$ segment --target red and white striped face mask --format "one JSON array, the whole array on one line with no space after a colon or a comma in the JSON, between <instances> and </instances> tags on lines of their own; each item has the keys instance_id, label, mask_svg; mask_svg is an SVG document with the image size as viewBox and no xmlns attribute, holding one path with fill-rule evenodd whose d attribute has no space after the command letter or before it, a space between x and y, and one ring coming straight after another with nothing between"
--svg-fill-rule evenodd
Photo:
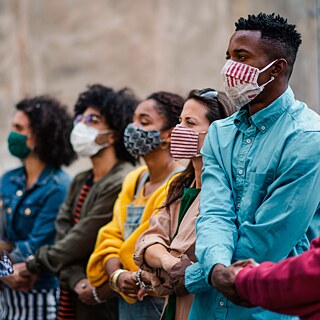
<instances>
[{"instance_id":1,"label":"red and white striped face mask","mask_svg":"<svg viewBox=\"0 0 320 320\"><path fill-rule=\"evenodd\" d=\"M189 159L195 157L200 156L199 151L199 134L205 134L206 132L199 133L194 131L187 127L180 124L173 129L171 136L171 142L170 151L172 156L175 160L184 159Z\"/></svg>"},{"instance_id":2,"label":"red and white striped face mask","mask_svg":"<svg viewBox=\"0 0 320 320\"><path fill-rule=\"evenodd\" d=\"M229 99L235 106L240 107L248 103L253 100L256 96L262 92L265 86L269 83L275 79L273 77L263 85L259 86L258 81L259 74L263 72L272 66L277 60L275 60L262 69L260 71L258 68L245 64L234 61L229 59L224 66L221 72L225 85L225 90L226 94Z\"/></svg>"}]
</instances>

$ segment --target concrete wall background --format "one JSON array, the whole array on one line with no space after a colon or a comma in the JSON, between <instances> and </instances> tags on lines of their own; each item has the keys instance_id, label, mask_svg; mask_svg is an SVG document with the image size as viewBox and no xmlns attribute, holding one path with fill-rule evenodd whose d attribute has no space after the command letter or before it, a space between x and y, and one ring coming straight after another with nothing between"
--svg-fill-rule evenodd
<instances>
[{"instance_id":1,"label":"concrete wall background","mask_svg":"<svg viewBox=\"0 0 320 320\"><path fill-rule=\"evenodd\" d=\"M184 95L192 88L214 87L221 90L223 86L220 76L220 71L223 64L228 41L234 30L234 22L241 16L246 16L250 13L267 12L276 12L288 18L289 22L296 24L302 35L303 43L299 53L291 83L297 97L319 112L319 82L317 70L317 56L319 48L317 44L317 15L315 9L316 0L237 0L91 0L0 0L0 173L17 165L18 161L8 154L6 140L9 129L14 103L26 96L48 93L68 104L71 110L79 92L84 90L86 85L100 82L116 88L127 86L133 88L138 96L143 97L155 90L171 90ZM73 173L87 166L87 162L79 161L68 170Z\"/></svg>"}]
</instances>

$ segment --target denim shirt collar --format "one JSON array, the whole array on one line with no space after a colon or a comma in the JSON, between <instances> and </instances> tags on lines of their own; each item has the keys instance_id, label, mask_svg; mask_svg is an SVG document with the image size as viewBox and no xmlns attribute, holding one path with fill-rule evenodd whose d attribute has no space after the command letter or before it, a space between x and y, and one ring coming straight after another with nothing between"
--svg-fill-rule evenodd
<instances>
[{"instance_id":1,"label":"denim shirt collar","mask_svg":"<svg viewBox=\"0 0 320 320\"><path fill-rule=\"evenodd\" d=\"M261 133L265 133L272 125L285 111L289 107L293 104L295 100L294 95L292 90L289 86L284 93L274 101L270 105L256 113L252 116L249 115L248 106L245 106L240 109L235 117L234 122L235 126L241 131L244 131L252 124L258 128Z\"/></svg>"},{"instance_id":2,"label":"denim shirt collar","mask_svg":"<svg viewBox=\"0 0 320 320\"><path fill-rule=\"evenodd\" d=\"M37 181L32 187L41 186L45 185L54 175L55 170L51 165L47 165L41 173ZM14 183L20 187L20 188L24 189L26 181L26 176L25 167L21 167L21 170L17 171L17 174L10 177L10 181Z\"/></svg>"}]
</instances>

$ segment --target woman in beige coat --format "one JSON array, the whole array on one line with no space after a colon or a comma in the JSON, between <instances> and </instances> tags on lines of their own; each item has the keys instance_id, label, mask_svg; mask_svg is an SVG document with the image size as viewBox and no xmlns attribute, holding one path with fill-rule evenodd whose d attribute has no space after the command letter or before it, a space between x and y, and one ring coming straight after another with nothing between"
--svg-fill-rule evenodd
<instances>
[{"instance_id":1,"label":"woman in beige coat","mask_svg":"<svg viewBox=\"0 0 320 320\"><path fill-rule=\"evenodd\" d=\"M200 150L209 127L212 122L229 116L236 110L227 99L224 93L218 92L212 89L191 90L184 105L180 120L180 124L176 126L171 135L171 152L174 159L187 159L191 160L186 170L172 182L164 206L150 218L150 228L142 234L137 242L134 257L135 263L143 270L153 274L153 290L158 295L168 295L164 309L162 319L169 320L182 320L187 319L194 296L188 292L189 286L196 286L197 272L202 269L192 266L196 262L195 251L195 242L196 238L195 227L195 220L199 213L199 202L201 186L202 160ZM203 291L208 288L198 288ZM139 296L143 298L143 293Z\"/></svg>"}]
</instances>

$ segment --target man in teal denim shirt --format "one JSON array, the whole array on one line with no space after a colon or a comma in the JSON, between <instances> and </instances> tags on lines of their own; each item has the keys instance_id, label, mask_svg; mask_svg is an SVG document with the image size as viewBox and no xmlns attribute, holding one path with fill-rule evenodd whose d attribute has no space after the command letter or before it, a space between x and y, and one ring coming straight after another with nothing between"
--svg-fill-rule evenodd
<instances>
[{"instance_id":1,"label":"man in teal denim shirt","mask_svg":"<svg viewBox=\"0 0 320 320\"><path fill-rule=\"evenodd\" d=\"M254 319L292 319L292 317L281 315L258 308L246 308L235 305L221 294L226 293L228 278L233 276L224 268L234 261L253 257L258 263L267 260L276 262L292 255L297 255L307 250L311 239L319 234L320 214L320 117L303 103L295 99L292 91L288 84L298 48L301 42L300 36L295 30L295 26L289 25L283 18L273 15L260 14L237 21L235 34L231 37L227 53L228 61L222 72L226 83L226 91L231 101L241 108L237 113L226 119L214 122L209 129L202 151L204 163L203 182L201 196L200 215L197 221L197 233L196 254L199 262L187 269L185 282L188 290L196 294L189 319L243 320ZM257 84L251 75L257 74Z\"/></svg>"}]
</instances>

